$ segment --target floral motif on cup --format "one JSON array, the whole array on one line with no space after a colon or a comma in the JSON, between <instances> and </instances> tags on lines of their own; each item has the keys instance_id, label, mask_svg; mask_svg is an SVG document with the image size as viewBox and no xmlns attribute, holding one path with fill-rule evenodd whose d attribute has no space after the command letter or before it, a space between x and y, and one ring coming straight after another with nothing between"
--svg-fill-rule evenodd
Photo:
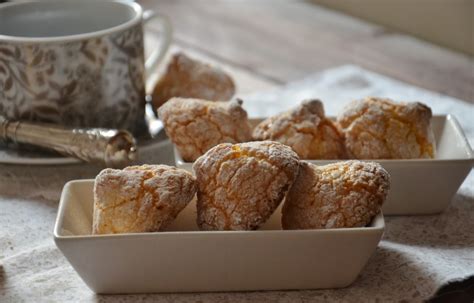
<instances>
[{"instance_id":1,"label":"floral motif on cup","mask_svg":"<svg viewBox=\"0 0 474 303\"><path fill-rule=\"evenodd\" d=\"M93 127L124 128L136 133L144 124L144 107L145 103L144 76L143 34L142 23L127 30L112 34L78 41L42 43L22 43L0 42L0 113L9 119L46 122L77 127Z\"/></svg>"}]
</instances>

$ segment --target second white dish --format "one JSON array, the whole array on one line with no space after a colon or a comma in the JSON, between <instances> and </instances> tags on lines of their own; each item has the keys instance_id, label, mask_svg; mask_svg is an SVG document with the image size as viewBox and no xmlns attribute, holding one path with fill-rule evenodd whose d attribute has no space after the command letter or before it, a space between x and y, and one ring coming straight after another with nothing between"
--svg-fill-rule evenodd
<instances>
[{"instance_id":1,"label":"second white dish","mask_svg":"<svg viewBox=\"0 0 474 303\"><path fill-rule=\"evenodd\" d=\"M383 207L384 215L405 215L434 214L442 212L449 204L452 198L472 168L474 161L474 154L457 120L451 115L446 116L434 116L432 122L437 148L437 155L435 159L368 160L379 162L389 173L391 177L391 188L386 202ZM184 162L178 151L174 147L175 165L192 172L192 163ZM342 160L306 160L317 165L324 165Z\"/></svg>"}]
</instances>

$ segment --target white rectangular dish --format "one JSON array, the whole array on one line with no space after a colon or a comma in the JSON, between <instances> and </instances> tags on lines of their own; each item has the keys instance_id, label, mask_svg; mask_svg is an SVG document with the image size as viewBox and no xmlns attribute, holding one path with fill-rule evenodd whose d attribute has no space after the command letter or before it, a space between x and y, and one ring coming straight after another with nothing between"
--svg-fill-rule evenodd
<instances>
[{"instance_id":1,"label":"white rectangular dish","mask_svg":"<svg viewBox=\"0 0 474 303\"><path fill-rule=\"evenodd\" d=\"M374 160L382 165L389 173L391 177L391 188L386 202L383 207L384 215L403 215L434 214L442 212L449 204L453 196L473 167L474 161L474 154L457 120L451 115L433 116L432 123L436 144L437 154L435 159L381 160ZM176 166L192 171L192 163L184 162L175 147L174 151ZM320 165L337 162L333 160L308 160L308 162ZM259 122L255 120L251 123Z\"/></svg>"},{"instance_id":2,"label":"white rectangular dish","mask_svg":"<svg viewBox=\"0 0 474 303\"><path fill-rule=\"evenodd\" d=\"M333 288L348 286L355 280L378 245L384 230L383 214L379 214L368 227L319 230L280 230L280 208L276 211L263 228L257 231L220 231L208 232L198 231L196 223L195 202L191 202L180 214L168 232L109 235L91 235L93 204L93 180L69 181L63 189L54 231L55 243L87 285L95 292L100 293L200 292L207 291L235 291Z\"/></svg>"}]
</instances>

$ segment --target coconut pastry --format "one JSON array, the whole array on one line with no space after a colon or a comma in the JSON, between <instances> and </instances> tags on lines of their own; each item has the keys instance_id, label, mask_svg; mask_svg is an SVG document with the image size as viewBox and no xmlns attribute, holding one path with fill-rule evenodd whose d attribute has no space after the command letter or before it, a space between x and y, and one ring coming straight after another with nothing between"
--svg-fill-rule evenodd
<instances>
[{"instance_id":1,"label":"coconut pastry","mask_svg":"<svg viewBox=\"0 0 474 303\"><path fill-rule=\"evenodd\" d=\"M299 160L297 154L289 147L277 142L263 141L238 144L220 144L211 149L194 163L193 167L198 184L197 203L197 224L201 230L254 230L259 228L274 212L295 180L299 166Z\"/></svg>"},{"instance_id":2,"label":"coconut pastry","mask_svg":"<svg viewBox=\"0 0 474 303\"><path fill-rule=\"evenodd\" d=\"M376 162L346 161L322 166L318 166L305 162L301 163L299 173L285 200L282 210L282 228L287 229L321 229L365 226L371 222L374 216L378 214L387 196L390 185L389 173Z\"/></svg>"},{"instance_id":3,"label":"coconut pastry","mask_svg":"<svg viewBox=\"0 0 474 303\"><path fill-rule=\"evenodd\" d=\"M179 213L194 197L197 187L194 177L187 171L164 165L144 165L140 166L131 166L122 170L112 169L103 169L95 179L94 191L93 234L135 233L142 232L153 232L165 230L168 225L174 220Z\"/></svg>"},{"instance_id":4,"label":"coconut pastry","mask_svg":"<svg viewBox=\"0 0 474 303\"><path fill-rule=\"evenodd\" d=\"M347 151L352 158L363 159L396 159L435 158L435 145L433 132L431 126L432 111L429 107L419 102L405 103L396 103L389 99L375 98L366 98L348 104L338 118L338 122L345 135L345 142Z\"/></svg>"},{"instance_id":5,"label":"coconut pastry","mask_svg":"<svg viewBox=\"0 0 474 303\"><path fill-rule=\"evenodd\" d=\"M343 135L333 121L325 117L323 105L320 100L307 100L302 102L299 106L291 110L269 118L257 125L253 132L253 138L256 140L268 140L277 141L289 146L303 159L340 159L345 158L345 151Z\"/></svg>"},{"instance_id":6,"label":"coconut pastry","mask_svg":"<svg viewBox=\"0 0 474 303\"><path fill-rule=\"evenodd\" d=\"M247 113L242 107L242 100L233 100L229 102L216 102L197 99L173 98L159 109L158 114L164 125L165 131L175 145L184 160L190 162L194 161L212 147L220 143L237 143L251 140L251 129L247 117Z\"/></svg>"},{"instance_id":7,"label":"coconut pastry","mask_svg":"<svg viewBox=\"0 0 474 303\"><path fill-rule=\"evenodd\" d=\"M153 90L152 97L154 107L158 108L173 97L194 98L216 101L223 101L230 100L235 92L235 86L232 78L223 71L217 68L190 58L182 53L177 53L172 58L165 73L160 79Z\"/></svg>"}]
</instances>

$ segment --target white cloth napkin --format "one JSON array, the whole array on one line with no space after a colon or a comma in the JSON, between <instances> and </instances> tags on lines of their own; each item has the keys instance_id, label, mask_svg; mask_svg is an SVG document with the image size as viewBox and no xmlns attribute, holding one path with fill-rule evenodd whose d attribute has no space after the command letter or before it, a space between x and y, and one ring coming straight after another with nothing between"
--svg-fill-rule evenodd
<instances>
[{"instance_id":1,"label":"white cloth napkin","mask_svg":"<svg viewBox=\"0 0 474 303\"><path fill-rule=\"evenodd\" d=\"M234 293L182 294L154 294L111 296L97 296L89 290L55 246L52 233L61 188L67 180L81 178L92 178L100 168L87 165L32 167L0 165L0 302L160 302L295 302L318 301L362 302L421 301L432 296L441 285L474 274L474 176L472 172L461 187L446 211L439 215L395 217L386 218L386 231L381 243L354 284L344 289ZM303 99L316 97L323 100L328 115L335 115L344 104L353 99L371 95L389 97L399 100L413 100L422 101L432 107L435 113L453 113L460 121L470 142L474 143L473 104L411 86L367 71L355 66L344 66L322 72L275 90L243 96L245 106L253 117L270 115L289 108ZM147 154L142 155L144 162L173 164L170 145L157 144L155 149L149 148Z\"/></svg>"}]
</instances>

